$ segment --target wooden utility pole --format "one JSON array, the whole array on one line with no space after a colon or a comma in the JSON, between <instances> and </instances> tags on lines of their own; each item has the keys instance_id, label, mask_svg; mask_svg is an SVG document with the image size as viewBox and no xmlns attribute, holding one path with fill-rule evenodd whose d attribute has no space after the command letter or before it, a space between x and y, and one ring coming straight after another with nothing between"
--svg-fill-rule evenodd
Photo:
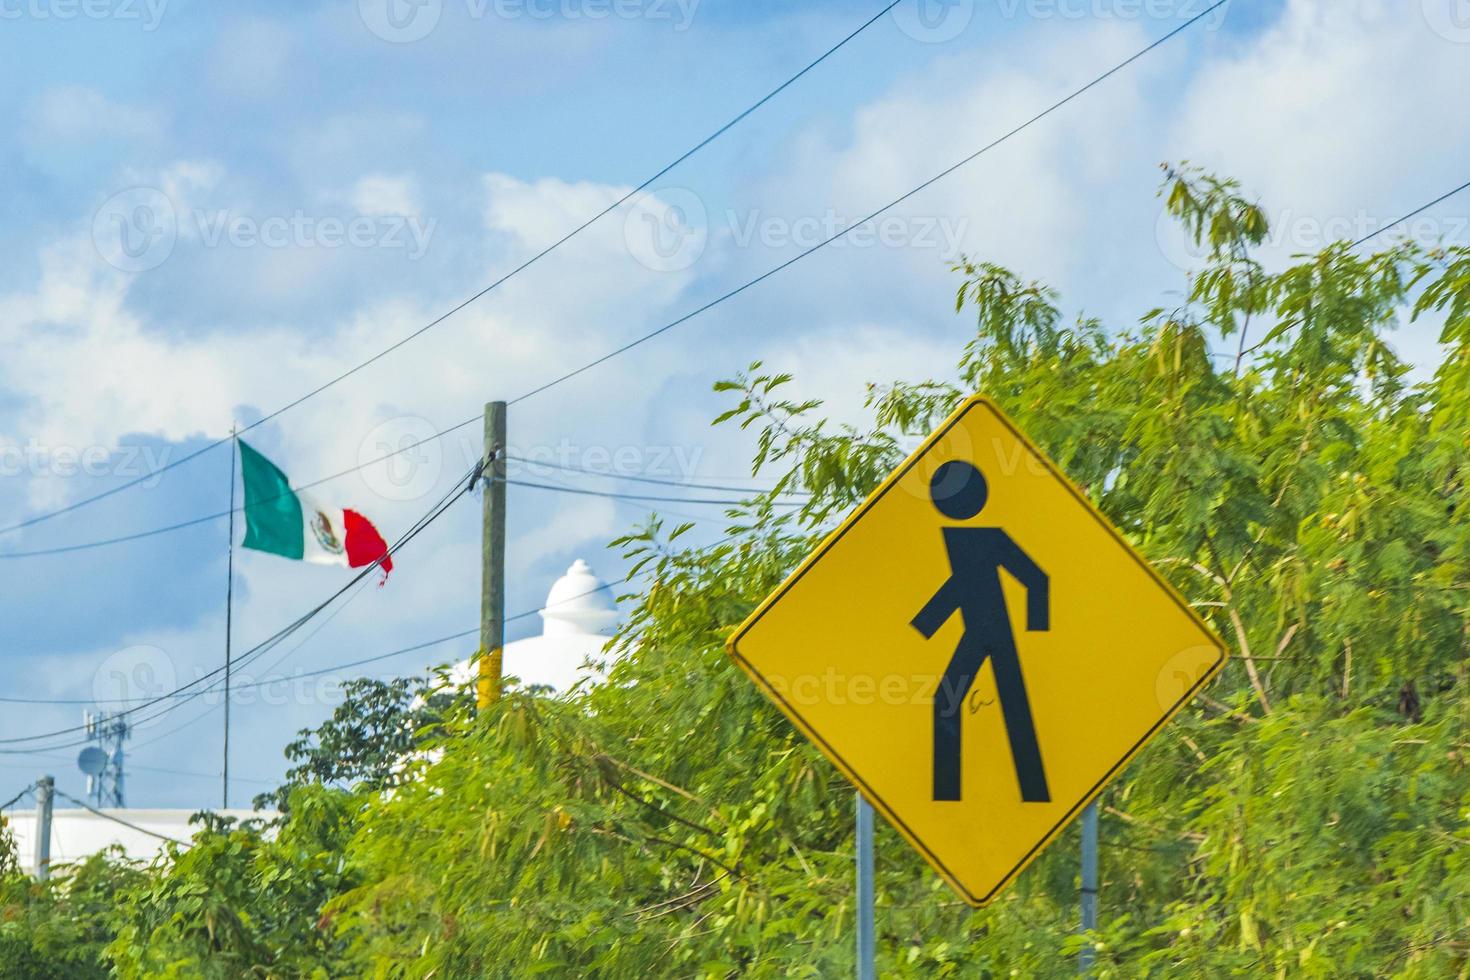
<instances>
[{"instance_id":1,"label":"wooden utility pole","mask_svg":"<svg viewBox=\"0 0 1470 980\"><path fill-rule=\"evenodd\" d=\"M38 780L35 787L36 811L34 846L33 850L35 875L38 881L45 881L50 877L50 849L52 826L54 782L53 776L45 775Z\"/></svg>"},{"instance_id":2,"label":"wooden utility pole","mask_svg":"<svg viewBox=\"0 0 1470 980\"><path fill-rule=\"evenodd\" d=\"M481 709L499 701L502 689L505 593L505 561L507 406L505 402L492 402L486 406L484 418L484 485L482 539L482 611L480 657L477 702Z\"/></svg>"}]
</instances>

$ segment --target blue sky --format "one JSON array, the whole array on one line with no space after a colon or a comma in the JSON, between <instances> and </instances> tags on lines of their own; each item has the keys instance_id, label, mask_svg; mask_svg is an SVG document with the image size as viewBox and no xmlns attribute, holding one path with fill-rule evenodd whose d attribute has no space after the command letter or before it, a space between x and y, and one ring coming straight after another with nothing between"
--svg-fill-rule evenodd
<instances>
[{"instance_id":1,"label":"blue sky","mask_svg":"<svg viewBox=\"0 0 1470 980\"><path fill-rule=\"evenodd\" d=\"M427 322L655 172L878 11L882 3L429 0L386 22L384 0L207 4L182 0L2 0L0 54L17 83L0 90L0 165L11 191L0 202L0 325L8 354L0 369L0 525L52 510L195 450L260 417ZM1123 327L1183 285L1191 257L1159 222L1158 162L1187 159L1241 178L1278 222L1273 261L1379 224L1461 182L1467 139L1453 126L1470 73L1470 37L1450 4L1236 0L1183 37L899 209L886 243L833 247L655 342L514 409L512 444L596 469L615 452L645 476L749 483L747 443L707 424L723 405L708 389L757 357L797 373L800 389L856 420L866 382L946 375L968 329L952 311L950 261L962 250L1053 283L1067 304ZM250 435L295 481L316 480L454 423L689 311L904 192L1203 9L1198 0L958 0L918 22L910 1L632 204L508 285L386 359ZM99 675L144 646L183 681L220 662L226 533L222 522L126 545L50 558L0 561L0 684L11 696L88 697ZM386 589L368 589L281 665L308 671L472 627L478 619L478 506L465 502L413 543ZM622 565L604 546L648 508L519 489L512 492L511 611L535 610L553 579L579 556L611 578ZM230 457L219 450L104 502L0 540L0 551L45 548L156 527L225 509ZM219 717L192 704L135 737L132 805L205 806L217 797ZM408 526L474 458L472 428L414 455L412 469L375 467L320 488L320 496L364 511L391 534ZM237 562L236 649L266 637L344 581L340 572L246 553ZM331 708L316 695L284 704L239 706L234 770L267 782L283 769L279 748ZM75 793L81 786L67 752L0 758L0 785L51 770ZM0 738L76 724L79 707L8 706ZM117 248L141 203L168 233L131 258ZM1463 241L1470 203L1437 208L1418 233ZM1404 353L1432 368L1430 328L1405 332ZM471 651L452 646L387 665L410 671ZM636 487L539 472L540 479L631 491ZM93 461L78 475L68 453Z\"/></svg>"}]
</instances>

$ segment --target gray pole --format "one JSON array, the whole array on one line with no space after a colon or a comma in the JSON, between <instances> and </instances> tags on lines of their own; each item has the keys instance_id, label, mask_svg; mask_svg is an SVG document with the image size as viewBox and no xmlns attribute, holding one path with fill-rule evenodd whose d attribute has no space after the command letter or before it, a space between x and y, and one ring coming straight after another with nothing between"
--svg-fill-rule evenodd
<instances>
[{"instance_id":1,"label":"gray pole","mask_svg":"<svg viewBox=\"0 0 1470 980\"><path fill-rule=\"evenodd\" d=\"M1094 802L1083 811L1081 822L1082 848L1081 885L1081 928L1084 933L1096 929L1098 905L1098 804ZM1090 977L1095 956L1093 947L1088 944L1083 946L1079 957L1081 974Z\"/></svg>"},{"instance_id":2,"label":"gray pole","mask_svg":"<svg viewBox=\"0 0 1470 980\"><path fill-rule=\"evenodd\" d=\"M505 593L505 562L507 407L506 402L493 402L486 405L484 420L484 488L482 534L482 608L480 672L476 702L481 709L499 701L502 687Z\"/></svg>"},{"instance_id":3,"label":"gray pole","mask_svg":"<svg viewBox=\"0 0 1470 980\"><path fill-rule=\"evenodd\" d=\"M875 945L874 857L873 851L874 833L874 810L859 791L856 795L857 908L857 980L876 980Z\"/></svg>"},{"instance_id":4,"label":"gray pole","mask_svg":"<svg viewBox=\"0 0 1470 980\"><path fill-rule=\"evenodd\" d=\"M223 707L222 809L229 809L230 710L232 669L232 654L233 552L236 470L236 460L238 456L236 429L232 425L231 438L230 504L228 524L226 631L223 689L224 702Z\"/></svg>"},{"instance_id":5,"label":"gray pole","mask_svg":"<svg viewBox=\"0 0 1470 980\"><path fill-rule=\"evenodd\" d=\"M119 808L125 808L125 777L123 744L129 733L129 727L126 717L120 715L115 719L116 745L113 756L113 760L115 775L115 805Z\"/></svg>"},{"instance_id":6,"label":"gray pole","mask_svg":"<svg viewBox=\"0 0 1470 980\"><path fill-rule=\"evenodd\" d=\"M99 807L101 806L102 782L103 773L87 774L87 794L92 797ZM89 740L96 738L96 720L92 711L84 709L84 726L86 734Z\"/></svg>"},{"instance_id":7,"label":"gray pole","mask_svg":"<svg viewBox=\"0 0 1470 980\"><path fill-rule=\"evenodd\" d=\"M49 877L51 831L53 804L54 778L48 774L38 780L35 788L36 804L36 814L34 847L33 851L35 874L38 881L46 881Z\"/></svg>"}]
</instances>

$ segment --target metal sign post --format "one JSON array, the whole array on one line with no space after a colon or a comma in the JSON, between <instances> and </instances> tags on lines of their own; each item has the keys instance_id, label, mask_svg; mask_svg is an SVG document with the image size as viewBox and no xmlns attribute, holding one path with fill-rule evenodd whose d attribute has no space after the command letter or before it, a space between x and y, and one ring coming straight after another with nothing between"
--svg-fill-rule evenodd
<instances>
[{"instance_id":1,"label":"metal sign post","mask_svg":"<svg viewBox=\"0 0 1470 980\"><path fill-rule=\"evenodd\" d=\"M1082 812L1081 823L1081 929L1084 933L1095 929L1097 925L1098 873L1098 805L1094 801ZM1095 956L1095 950L1090 942L1083 946L1079 956L1080 973L1085 977L1091 977Z\"/></svg>"},{"instance_id":2,"label":"metal sign post","mask_svg":"<svg viewBox=\"0 0 1470 980\"><path fill-rule=\"evenodd\" d=\"M874 809L860 793L856 793L857 916L857 980L876 980L875 947L874 856Z\"/></svg>"}]
</instances>

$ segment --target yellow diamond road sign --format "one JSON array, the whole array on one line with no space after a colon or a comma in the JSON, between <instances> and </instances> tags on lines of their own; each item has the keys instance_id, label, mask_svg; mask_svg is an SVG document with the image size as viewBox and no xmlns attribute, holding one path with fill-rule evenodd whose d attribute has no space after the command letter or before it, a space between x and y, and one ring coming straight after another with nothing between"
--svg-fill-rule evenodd
<instances>
[{"instance_id":1,"label":"yellow diamond road sign","mask_svg":"<svg viewBox=\"0 0 1470 980\"><path fill-rule=\"evenodd\" d=\"M989 400L978 396L965 403L750 616L729 641L730 653L764 691L969 903L982 906L994 898L1225 663L1225 646L1071 483Z\"/></svg>"}]
</instances>

